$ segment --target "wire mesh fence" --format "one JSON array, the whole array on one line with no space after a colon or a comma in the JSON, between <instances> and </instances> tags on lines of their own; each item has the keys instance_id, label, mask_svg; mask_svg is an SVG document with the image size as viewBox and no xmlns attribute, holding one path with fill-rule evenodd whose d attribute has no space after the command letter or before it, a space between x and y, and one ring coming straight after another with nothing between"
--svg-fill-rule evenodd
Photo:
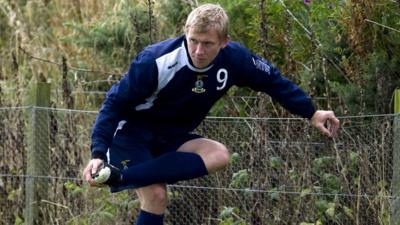
<instances>
[{"instance_id":1,"label":"wire mesh fence","mask_svg":"<svg viewBox=\"0 0 400 225\"><path fill-rule=\"evenodd\" d=\"M392 159L395 115L341 117L342 125L339 136L334 139L328 139L322 136L305 120L296 118L276 119L241 117L232 118L210 117L197 129L197 133L226 144L231 153L231 161L228 167L217 173L203 178L182 182L168 186L170 203L166 213L165 224L219 224L223 225L238 224L299 224L303 223L338 224L388 224L391 200L397 197L391 194L392 171ZM106 189L90 188L81 180L81 171L89 159L90 135L92 125L96 116L95 112L29 107L0 109L0 212L1 224L21 224L26 220L27 204L33 204L41 224L133 224L140 203L132 190L110 195ZM42 192L39 202L29 201L31 194L29 190L32 185ZM32 159L32 150L49 148L39 153ZM40 169L32 169L32 162ZM48 144L40 146L43 142Z\"/></svg>"}]
</instances>

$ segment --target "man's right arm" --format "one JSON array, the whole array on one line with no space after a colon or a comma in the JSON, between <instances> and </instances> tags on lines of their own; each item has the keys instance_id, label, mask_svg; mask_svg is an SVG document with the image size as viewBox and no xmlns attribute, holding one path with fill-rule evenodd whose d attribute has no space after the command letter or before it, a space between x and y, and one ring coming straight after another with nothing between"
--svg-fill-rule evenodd
<instances>
[{"instance_id":1,"label":"man's right arm","mask_svg":"<svg viewBox=\"0 0 400 225\"><path fill-rule=\"evenodd\" d=\"M106 158L106 152L110 144L113 137L113 134L117 126L119 121L122 120L122 112L128 108L129 102L125 95L121 93L123 89L127 89L129 85L128 86L129 75L125 75L125 76L121 81L114 85L112 87L107 93L106 98L101 108L97 117L92 131L92 135L91 154L92 158L99 158L105 160Z\"/></svg>"},{"instance_id":2,"label":"man's right arm","mask_svg":"<svg viewBox=\"0 0 400 225\"><path fill-rule=\"evenodd\" d=\"M92 145L91 143L92 158L99 158L105 160L107 150L111 144L114 133L120 121L124 119L125 114L134 109L134 107L144 101L145 98L149 97L157 86L157 68L154 60L150 53L145 51L138 55L131 65L127 74L117 83L110 89L96 119L92 132Z\"/></svg>"}]
</instances>

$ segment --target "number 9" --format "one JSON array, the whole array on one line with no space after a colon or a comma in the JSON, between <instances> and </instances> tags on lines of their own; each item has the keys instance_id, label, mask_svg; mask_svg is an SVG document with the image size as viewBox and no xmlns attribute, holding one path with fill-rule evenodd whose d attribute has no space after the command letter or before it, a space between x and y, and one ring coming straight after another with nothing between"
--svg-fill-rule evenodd
<instances>
[{"instance_id":1,"label":"number 9","mask_svg":"<svg viewBox=\"0 0 400 225\"><path fill-rule=\"evenodd\" d=\"M218 86L217 85L217 90L222 90L226 85L228 78L228 73L226 69L220 69L217 73L217 81L222 85Z\"/></svg>"}]
</instances>

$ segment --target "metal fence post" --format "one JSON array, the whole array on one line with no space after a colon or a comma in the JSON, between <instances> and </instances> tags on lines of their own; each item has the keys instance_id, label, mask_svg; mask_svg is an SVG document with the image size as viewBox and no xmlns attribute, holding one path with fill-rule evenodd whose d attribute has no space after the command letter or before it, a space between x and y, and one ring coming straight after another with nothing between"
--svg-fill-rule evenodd
<instances>
[{"instance_id":1,"label":"metal fence post","mask_svg":"<svg viewBox=\"0 0 400 225\"><path fill-rule=\"evenodd\" d=\"M42 224L42 220L43 216L40 209L42 208L41 199L47 199L49 186L49 181L43 178L49 175L50 161L49 137L50 133L49 122L49 114L48 110L39 108L38 107L50 107L50 84L39 82L34 84L31 90L32 91L28 98L31 106L28 112L27 139L27 176L25 190L26 197L25 212L25 225L33 225Z\"/></svg>"},{"instance_id":2,"label":"metal fence post","mask_svg":"<svg viewBox=\"0 0 400 225\"><path fill-rule=\"evenodd\" d=\"M400 89L396 89L394 95L394 113L399 114L394 117L393 130L393 162L392 169L393 173L391 187L392 195L396 197L392 200L390 208L390 225L400 225L400 198L397 196L400 196L400 114L399 116L400 110Z\"/></svg>"}]
</instances>

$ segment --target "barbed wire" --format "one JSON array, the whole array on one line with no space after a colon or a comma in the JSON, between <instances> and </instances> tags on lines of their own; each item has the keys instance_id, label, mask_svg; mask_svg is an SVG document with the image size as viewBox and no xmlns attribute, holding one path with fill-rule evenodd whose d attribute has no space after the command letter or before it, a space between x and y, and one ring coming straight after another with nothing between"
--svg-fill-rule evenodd
<instances>
[{"instance_id":1,"label":"barbed wire","mask_svg":"<svg viewBox=\"0 0 400 225\"><path fill-rule=\"evenodd\" d=\"M185 185L181 185L176 184L172 185L166 185L171 188L192 189L196 189L210 191L228 191L233 192L256 193L277 194L290 195L313 196L331 196L349 198L375 198L379 197L393 200L394 199L399 199L400 196L394 195L379 195L363 194L341 193L335 193L313 192L308 192L281 190L269 190L246 188L238 188L216 187L201 186ZM73 177L45 176L37 175L28 175L22 174L18 175L12 174L0 174L0 177L16 178L33 179L40 179L63 180L81 182L85 182L85 180L81 178ZM291 187L294 188L305 188L303 187Z\"/></svg>"},{"instance_id":2,"label":"barbed wire","mask_svg":"<svg viewBox=\"0 0 400 225\"><path fill-rule=\"evenodd\" d=\"M21 50L22 53L26 55L30 58L36 60L46 63L52 64L57 66L61 67L64 65L61 63L57 62L47 59L36 56L35 56L31 53L30 53L26 50L20 46L19 47L18 49ZM81 68L74 66L68 66L67 64L67 68L74 71L90 73L97 73L111 75L109 74L113 75L116 73L114 72L104 71L98 70L94 70L85 68Z\"/></svg>"},{"instance_id":3,"label":"barbed wire","mask_svg":"<svg viewBox=\"0 0 400 225\"><path fill-rule=\"evenodd\" d=\"M396 32L400 33L400 30L394 28L383 24L379 23L375 21L373 21L369 19L364 19L365 22L368 22L373 24L376 25L383 27Z\"/></svg>"},{"instance_id":4,"label":"barbed wire","mask_svg":"<svg viewBox=\"0 0 400 225\"><path fill-rule=\"evenodd\" d=\"M18 175L12 174L0 174L0 177L20 178L29 179L44 179L61 180L69 180L80 181L84 181L84 179L75 177L60 177L56 176L40 175L32 175L22 174Z\"/></svg>"},{"instance_id":5,"label":"barbed wire","mask_svg":"<svg viewBox=\"0 0 400 225\"><path fill-rule=\"evenodd\" d=\"M207 116L206 118L211 120L218 121L226 121L249 120L268 120L266 121L275 120L284 120L288 121L293 120L303 121L307 119L296 117L288 117L284 118L280 117L235 117L213 116ZM71 109L56 108L46 107L42 107L30 105L26 106L10 106L0 107L0 110L24 109L28 109L32 108L42 110L47 110L65 112L88 113L98 113L98 111L87 110ZM400 116L400 113L391 113L389 114L372 114L360 115L356 115L348 116L350 115L342 116L337 116L337 118L342 119L362 118L387 117L393 117Z\"/></svg>"},{"instance_id":6,"label":"barbed wire","mask_svg":"<svg viewBox=\"0 0 400 225\"><path fill-rule=\"evenodd\" d=\"M30 108L33 106L8 106L4 107L0 107L0 110L3 111L3 110L5 111L10 110L21 109L23 109L21 110Z\"/></svg>"},{"instance_id":7,"label":"barbed wire","mask_svg":"<svg viewBox=\"0 0 400 225\"><path fill-rule=\"evenodd\" d=\"M70 94L74 95L81 94L96 95L104 95L108 92L104 91L72 91L72 93Z\"/></svg>"},{"instance_id":8,"label":"barbed wire","mask_svg":"<svg viewBox=\"0 0 400 225\"><path fill-rule=\"evenodd\" d=\"M80 83L83 85L85 85L95 83L114 83L118 81L119 80L107 79L105 80L103 79L99 80L85 81L83 81Z\"/></svg>"},{"instance_id":9,"label":"barbed wire","mask_svg":"<svg viewBox=\"0 0 400 225\"><path fill-rule=\"evenodd\" d=\"M315 196L329 196L346 197L359 198L357 197L366 198L372 198L379 197L391 199L396 199L400 198L400 196L390 195L380 195L358 194L336 193L331 193L309 192L302 192L290 191L272 190L268 190L252 189L248 188L244 189L232 188L210 187L202 186L180 185L167 185L171 187L182 188L192 189L213 190L225 191L240 192L245 192L250 193L248 192L259 193L274 193L281 194L300 195L304 196L308 195Z\"/></svg>"}]
</instances>

